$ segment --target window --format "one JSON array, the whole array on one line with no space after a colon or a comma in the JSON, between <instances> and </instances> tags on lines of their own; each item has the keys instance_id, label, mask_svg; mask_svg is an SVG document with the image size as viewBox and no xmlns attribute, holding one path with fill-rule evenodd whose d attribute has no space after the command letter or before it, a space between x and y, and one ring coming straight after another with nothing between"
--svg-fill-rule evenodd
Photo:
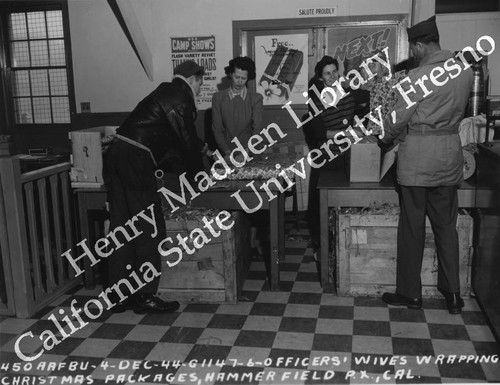
<instances>
[{"instance_id":1,"label":"window","mask_svg":"<svg viewBox=\"0 0 500 385\"><path fill-rule=\"evenodd\" d=\"M59 4L42 6L18 6L21 2L17 2L2 10L3 29L5 36L4 56L6 66L9 70L9 75L4 85L4 92L10 96L9 115L9 122L11 126L27 125L31 127L38 125L45 125L70 124L72 102L68 62L70 61L67 48L69 40L65 32L63 7Z\"/></svg>"}]
</instances>

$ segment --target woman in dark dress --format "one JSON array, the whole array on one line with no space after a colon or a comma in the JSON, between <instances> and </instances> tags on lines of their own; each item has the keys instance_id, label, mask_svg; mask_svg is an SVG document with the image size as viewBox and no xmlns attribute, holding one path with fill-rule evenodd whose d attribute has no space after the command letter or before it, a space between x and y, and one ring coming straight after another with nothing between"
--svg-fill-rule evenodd
<instances>
[{"instance_id":1,"label":"woman in dark dress","mask_svg":"<svg viewBox=\"0 0 500 385\"><path fill-rule=\"evenodd\" d=\"M309 96L316 107L321 113L303 126L305 139L309 149L318 149L329 139L333 139L337 133L346 129L352 124L356 105L351 88L343 88L338 84L339 76L339 64L337 60L329 56L325 56L315 65L315 74L309 83ZM321 168L312 168L310 176L308 202L308 217L309 229L311 234L312 246L316 252L319 247L319 191L316 189ZM339 158L324 165L321 169L344 167L343 159ZM325 87L329 87L333 92L325 92L322 102L318 96ZM335 149L331 146L332 152L340 152L339 148ZM314 109L310 106L310 114L315 114ZM314 85L319 93L311 89Z\"/></svg>"}]
</instances>

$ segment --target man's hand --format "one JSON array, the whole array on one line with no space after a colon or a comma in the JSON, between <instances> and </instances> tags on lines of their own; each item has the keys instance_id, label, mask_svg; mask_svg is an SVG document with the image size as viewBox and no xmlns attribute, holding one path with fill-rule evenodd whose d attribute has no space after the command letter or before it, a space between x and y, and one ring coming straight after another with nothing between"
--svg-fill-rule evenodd
<instances>
[{"instance_id":1,"label":"man's hand","mask_svg":"<svg viewBox=\"0 0 500 385\"><path fill-rule=\"evenodd\" d=\"M386 152L390 150L393 146L393 142L387 143L380 139L377 139L377 144L382 151L382 152Z\"/></svg>"}]
</instances>

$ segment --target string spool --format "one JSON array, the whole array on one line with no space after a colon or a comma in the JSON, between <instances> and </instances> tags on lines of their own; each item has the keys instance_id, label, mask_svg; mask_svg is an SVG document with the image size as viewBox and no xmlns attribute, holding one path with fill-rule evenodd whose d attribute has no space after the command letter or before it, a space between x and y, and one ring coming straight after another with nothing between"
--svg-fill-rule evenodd
<instances>
[{"instance_id":1,"label":"string spool","mask_svg":"<svg viewBox=\"0 0 500 385\"><path fill-rule=\"evenodd\" d=\"M475 159L474 154L467 149L463 147L464 168L463 166L464 181L471 177L474 173L476 168L476 163Z\"/></svg>"}]
</instances>

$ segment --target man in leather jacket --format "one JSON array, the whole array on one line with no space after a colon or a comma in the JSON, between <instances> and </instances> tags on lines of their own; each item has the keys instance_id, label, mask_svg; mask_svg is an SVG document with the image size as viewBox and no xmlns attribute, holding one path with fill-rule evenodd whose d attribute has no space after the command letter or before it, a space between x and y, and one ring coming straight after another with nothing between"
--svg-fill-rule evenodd
<instances>
[{"instance_id":1,"label":"man in leather jacket","mask_svg":"<svg viewBox=\"0 0 500 385\"><path fill-rule=\"evenodd\" d=\"M104 175L110 206L110 228L114 229L125 224L140 212L153 205L158 234L152 238L152 225L143 220L134 221L134 226L140 234L129 241L123 236L123 246L115 250L109 255L105 284L111 289L119 287L123 295L111 292L109 299L116 305L111 309L115 312L121 312L130 309L137 313L166 313L176 311L180 305L177 301L166 302L155 296L159 283L161 268L161 257L157 248L166 231L155 173L160 168L165 174L165 180L178 184L178 176L185 172L190 179L203 168L202 155L208 148L197 136L194 123L196 116L196 97L203 82L204 69L192 61L185 61L174 69L174 79L169 83L163 83L137 105L118 129L112 144L105 154L104 165ZM129 277L134 271L140 278L143 274L145 263L149 263L156 271L151 279L142 286ZM123 283L125 278L132 286Z\"/></svg>"}]
</instances>

